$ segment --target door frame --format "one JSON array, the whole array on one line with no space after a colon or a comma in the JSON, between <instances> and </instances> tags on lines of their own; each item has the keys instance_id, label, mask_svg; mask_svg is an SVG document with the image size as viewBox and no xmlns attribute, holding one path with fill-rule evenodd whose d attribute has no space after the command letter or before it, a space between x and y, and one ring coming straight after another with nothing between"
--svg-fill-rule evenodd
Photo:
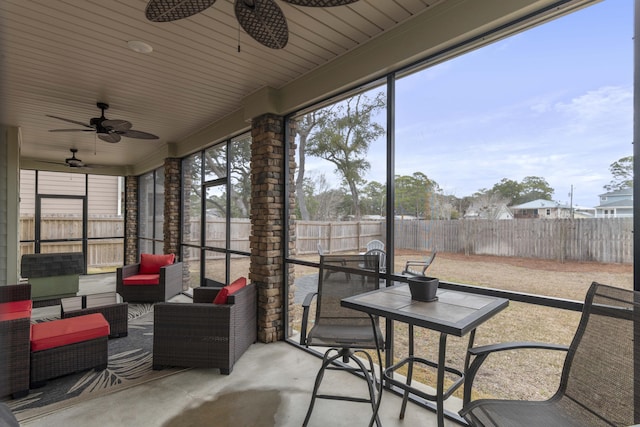
<instances>
[{"instance_id":1,"label":"door frame","mask_svg":"<svg viewBox=\"0 0 640 427\"><path fill-rule=\"evenodd\" d=\"M82 274L87 275L87 269L88 241L87 237L88 231L88 203L87 196L64 195L48 194L36 194L35 207L35 232L34 253L40 253L41 247L41 243L62 242L73 242L80 241L82 246L82 251L84 259L83 272ZM63 199L82 200L82 234L81 238L66 238L41 240L41 226L42 214L41 210L42 206L42 199Z\"/></svg>"}]
</instances>

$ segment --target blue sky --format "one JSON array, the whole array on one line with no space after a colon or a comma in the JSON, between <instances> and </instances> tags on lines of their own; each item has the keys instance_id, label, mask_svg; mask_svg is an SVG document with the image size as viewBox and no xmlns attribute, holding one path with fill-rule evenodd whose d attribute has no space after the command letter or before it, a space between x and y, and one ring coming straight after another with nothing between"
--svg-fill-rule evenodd
<instances>
[{"instance_id":1,"label":"blue sky","mask_svg":"<svg viewBox=\"0 0 640 427\"><path fill-rule=\"evenodd\" d=\"M633 0L607 0L598 4L399 80L396 87L396 174L407 175L419 170L438 183L445 193L461 197L470 195L482 188L490 188L503 178L520 181L527 176L544 177L555 190L554 200L568 203L571 184L574 188L574 205L596 206L604 187L611 179L609 164L632 153L633 49ZM373 166L367 179L384 182L384 141L372 144L369 159Z\"/></svg>"}]
</instances>

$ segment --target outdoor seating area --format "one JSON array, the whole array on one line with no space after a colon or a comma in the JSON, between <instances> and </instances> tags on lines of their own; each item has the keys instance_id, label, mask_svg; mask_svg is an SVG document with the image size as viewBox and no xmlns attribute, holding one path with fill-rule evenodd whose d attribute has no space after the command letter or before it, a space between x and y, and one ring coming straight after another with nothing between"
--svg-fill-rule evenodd
<instances>
[{"instance_id":1,"label":"outdoor seating area","mask_svg":"<svg viewBox=\"0 0 640 427\"><path fill-rule=\"evenodd\" d=\"M380 284L377 255L322 255L320 263L318 291L307 295L303 303L303 313L300 344L306 347L313 346L329 347L324 354L321 367L317 374L316 379L308 409L303 425L308 425L317 399L337 399L368 404L372 409L371 419L380 427L380 422L377 412L381 397L380 377L376 375L375 363L382 367L381 349L383 348L383 336L378 324L373 324L368 315L344 308L340 304L343 298L378 289ZM319 393L326 370L342 370L361 373L367 384L367 395L345 395L348 391L341 389ZM311 306L315 300L317 305L313 327L307 332ZM377 350L377 358L375 362L365 349ZM340 361L346 364L350 362L356 365L336 365L334 361Z\"/></svg>"},{"instance_id":2,"label":"outdoor seating area","mask_svg":"<svg viewBox=\"0 0 640 427\"><path fill-rule=\"evenodd\" d=\"M95 313L70 318L38 323L31 325L30 353L30 388L36 388L41 386L48 380L75 372L91 369L102 370L107 369L107 342L109 335L109 324L101 313Z\"/></svg>"},{"instance_id":3,"label":"outdoor seating area","mask_svg":"<svg viewBox=\"0 0 640 427\"><path fill-rule=\"evenodd\" d=\"M159 255L142 253L140 257L140 262L123 266L117 269L117 275L116 292L123 297L124 302L163 302L183 291L182 283L183 267L182 262L175 262L175 254Z\"/></svg>"},{"instance_id":4,"label":"outdoor seating area","mask_svg":"<svg viewBox=\"0 0 640 427\"><path fill-rule=\"evenodd\" d=\"M634 329L634 320L640 311L640 293L612 287L594 282L588 291L580 323L570 347L545 343L525 342L494 344L472 348L468 351L474 358L469 369L465 385L465 405L461 413L472 426L529 426L534 425L563 426L568 425L591 426L632 426L638 418L640 410L634 403L634 393L640 388L640 379L634 374L633 357L633 343L637 333ZM526 351L526 349L546 349L566 352L559 388L551 399L540 401L484 399L469 402L473 381L481 366L492 353L511 350Z\"/></svg>"},{"instance_id":5,"label":"outdoor seating area","mask_svg":"<svg viewBox=\"0 0 640 427\"><path fill-rule=\"evenodd\" d=\"M0 287L0 329L3 339L3 344L0 353L0 366L2 370L2 378L0 382L0 396L11 395L15 398L23 397L29 393L29 389L40 386L47 380L71 373L93 368L105 369L107 362L107 343L110 327L103 315L99 313L83 315L71 318L41 322L32 324L31 319L32 312L31 285L27 283Z\"/></svg>"},{"instance_id":6,"label":"outdoor seating area","mask_svg":"<svg viewBox=\"0 0 640 427\"><path fill-rule=\"evenodd\" d=\"M154 305L153 369L160 369L165 366L176 366L206 368L218 368L222 374L227 375L231 373L235 364L245 352L257 339L257 290L255 284L246 284L246 278L240 278L224 288L207 287L195 288L193 292L193 303L180 304L176 303L159 303Z\"/></svg>"},{"instance_id":7,"label":"outdoor seating area","mask_svg":"<svg viewBox=\"0 0 640 427\"><path fill-rule=\"evenodd\" d=\"M0 111L0 427L96 426L405 427L640 427L640 252L638 203L640 143L630 144L640 132L640 77L640 0L272 0L92 2L11 0L3 3L3 93Z\"/></svg>"}]
</instances>

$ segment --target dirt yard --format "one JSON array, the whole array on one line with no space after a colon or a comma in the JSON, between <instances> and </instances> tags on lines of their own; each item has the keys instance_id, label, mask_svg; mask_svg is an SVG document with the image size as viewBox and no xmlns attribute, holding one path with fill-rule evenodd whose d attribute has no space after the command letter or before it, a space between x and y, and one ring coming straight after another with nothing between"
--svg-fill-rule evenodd
<instances>
[{"instance_id":1,"label":"dirt yard","mask_svg":"<svg viewBox=\"0 0 640 427\"><path fill-rule=\"evenodd\" d=\"M556 261L443 253L439 253L428 271L429 275L446 281L582 301L590 284L594 281L628 289L633 289L633 265L567 262L561 263ZM516 352L504 352L490 357L483 366L475 383L475 397L502 397L525 399L546 399L556 391L565 353L539 350L528 350ZM523 341L527 340L569 344L575 332L579 319L579 313L511 302L508 308L477 329L475 345L509 341ZM416 354L436 361L439 335L432 331L416 328ZM467 338L448 337L447 346L448 363L459 369L463 367ZM397 323L395 327L396 360L406 356L406 326ZM420 259L425 255L398 251L395 257L395 271L401 271L407 259ZM419 380L427 384L434 384L435 372L422 370L419 374ZM296 268L296 274L308 274L309 268ZM456 394L461 397L461 390Z\"/></svg>"}]
</instances>

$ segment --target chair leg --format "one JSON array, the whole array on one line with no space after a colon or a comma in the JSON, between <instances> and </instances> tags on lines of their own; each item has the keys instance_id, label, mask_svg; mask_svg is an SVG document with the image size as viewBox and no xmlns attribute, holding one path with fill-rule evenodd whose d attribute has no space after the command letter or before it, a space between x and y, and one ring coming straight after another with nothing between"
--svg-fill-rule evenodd
<instances>
[{"instance_id":1,"label":"chair leg","mask_svg":"<svg viewBox=\"0 0 640 427\"><path fill-rule=\"evenodd\" d=\"M334 348L333 348L326 351L323 358L323 362L321 367L316 377L313 390L312 395L311 401L303 423L303 427L307 427L314 406L317 395L318 390L323 378L325 370L329 365L331 363L342 355L339 351L335 356L330 358L328 357L331 351L338 351Z\"/></svg>"},{"instance_id":2,"label":"chair leg","mask_svg":"<svg viewBox=\"0 0 640 427\"><path fill-rule=\"evenodd\" d=\"M356 401L355 402L371 403L373 412L370 424L371 427L375 419L376 425L380 427L381 423L377 411L379 405L382 389L377 384L373 360L369 354L361 349L354 352L347 348L338 349L332 348L325 352L322 365L317 374L310 404L303 423L303 427L307 426L313 410L316 398ZM327 395L318 395L318 391L326 369L357 371L361 371L366 379L369 395L369 399L350 397ZM351 360L358 365L358 369L354 368L333 367L329 366L340 357L344 360ZM355 354L360 352L364 353L369 363L369 370L364 364ZM376 392L378 392L378 399L376 402ZM329 356L333 352L337 354Z\"/></svg>"}]
</instances>

